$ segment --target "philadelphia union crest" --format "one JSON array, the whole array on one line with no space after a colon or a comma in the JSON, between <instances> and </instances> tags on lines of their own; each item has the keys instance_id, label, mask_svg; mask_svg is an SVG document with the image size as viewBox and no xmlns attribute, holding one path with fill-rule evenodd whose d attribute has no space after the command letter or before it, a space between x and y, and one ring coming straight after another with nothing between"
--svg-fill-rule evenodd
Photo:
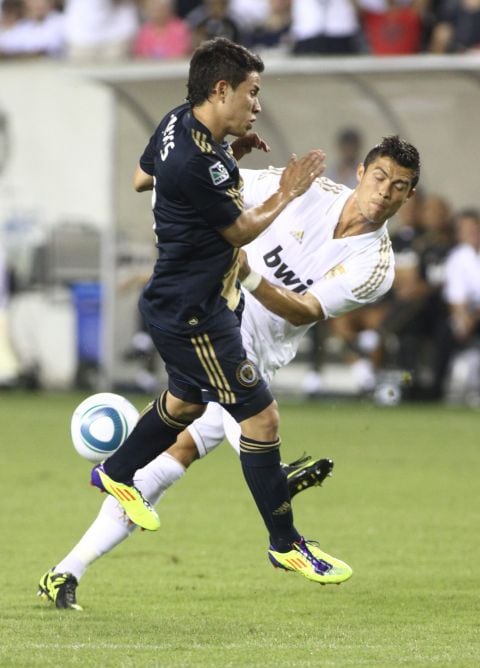
<instances>
[{"instance_id":1,"label":"philadelphia union crest","mask_svg":"<svg viewBox=\"0 0 480 668\"><path fill-rule=\"evenodd\" d=\"M258 383L260 378L259 373L254 363L247 359L240 363L236 371L236 378L240 384L246 387L253 387Z\"/></svg>"}]
</instances>

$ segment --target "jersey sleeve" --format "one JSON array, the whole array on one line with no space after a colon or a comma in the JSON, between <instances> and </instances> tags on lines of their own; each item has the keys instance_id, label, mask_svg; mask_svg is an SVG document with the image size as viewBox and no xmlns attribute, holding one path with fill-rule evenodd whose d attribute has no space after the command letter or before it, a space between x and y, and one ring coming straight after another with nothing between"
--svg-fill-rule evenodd
<instances>
[{"instance_id":1,"label":"jersey sleeve","mask_svg":"<svg viewBox=\"0 0 480 668\"><path fill-rule=\"evenodd\" d=\"M148 174L152 176L154 175L155 165L154 166L155 146L155 134L151 138L142 155L139 162L141 169Z\"/></svg>"},{"instance_id":2,"label":"jersey sleeve","mask_svg":"<svg viewBox=\"0 0 480 668\"><path fill-rule=\"evenodd\" d=\"M179 184L183 194L193 206L211 226L217 229L224 228L234 223L244 209L244 202L240 183L235 181L235 176L229 172L224 162L218 159L218 155L197 155L192 158L182 171L181 178Z\"/></svg>"},{"instance_id":3,"label":"jersey sleeve","mask_svg":"<svg viewBox=\"0 0 480 668\"><path fill-rule=\"evenodd\" d=\"M278 188L281 175L282 169L269 168L268 170L261 170L241 169L240 171L243 181L243 192L245 208L250 208L261 204L271 196Z\"/></svg>"},{"instance_id":4,"label":"jersey sleeve","mask_svg":"<svg viewBox=\"0 0 480 668\"><path fill-rule=\"evenodd\" d=\"M392 285L394 277L394 258L389 241L388 246L384 245L376 254L366 253L364 257L353 256L332 268L319 280L310 286L308 290L319 302L326 318L336 317L365 305L377 301L388 292Z\"/></svg>"}]
</instances>

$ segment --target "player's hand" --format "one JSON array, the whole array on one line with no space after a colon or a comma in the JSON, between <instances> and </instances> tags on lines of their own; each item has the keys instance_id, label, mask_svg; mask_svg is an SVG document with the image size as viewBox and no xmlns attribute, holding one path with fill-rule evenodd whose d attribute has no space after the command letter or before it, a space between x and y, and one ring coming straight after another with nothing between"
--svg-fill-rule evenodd
<instances>
[{"instance_id":1,"label":"player's hand","mask_svg":"<svg viewBox=\"0 0 480 668\"><path fill-rule=\"evenodd\" d=\"M325 152L320 149L310 150L306 155L298 159L294 153L283 172L280 181L280 188L287 192L292 199L301 195L310 187L314 180L323 174L326 168L325 160L326 156Z\"/></svg>"},{"instance_id":2,"label":"player's hand","mask_svg":"<svg viewBox=\"0 0 480 668\"><path fill-rule=\"evenodd\" d=\"M238 258L239 260L239 270L238 277L241 282L251 273L251 269L248 262L248 258L246 252L242 249L240 249Z\"/></svg>"},{"instance_id":3,"label":"player's hand","mask_svg":"<svg viewBox=\"0 0 480 668\"><path fill-rule=\"evenodd\" d=\"M245 155L250 153L254 149L260 150L266 152L270 152L270 148L266 142L256 133L250 133L238 138L231 143L231 147L233 151L235 159L238 161Z\"/></svg>"}]
</instances>

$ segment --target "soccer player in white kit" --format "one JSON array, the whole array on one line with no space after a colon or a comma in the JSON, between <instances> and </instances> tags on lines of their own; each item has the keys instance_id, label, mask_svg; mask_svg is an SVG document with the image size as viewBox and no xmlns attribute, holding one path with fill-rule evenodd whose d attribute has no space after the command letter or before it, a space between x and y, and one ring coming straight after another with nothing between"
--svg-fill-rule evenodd
<instances>
[{"instance_id":1,"label":"soccer player in white kit","mask_svg":"<svg viewBox=\"0 0 480 668\"><path fill-rule=\"evenodd\" d=\"M317 179L305 194L293 201L267 230L245 248L248 260L244 265L245 308L242 319L242 336L245 349L264 377L270 381L276 370L293 360L304 333L318 320L334 317L378 300L390 289L394 276L394 261L386 223L413 193L419 177L420 164L416 148L393 135L371 149L358 169L358 186L354 190L323 177ZM182 476L192 461L209 453L226 437L238 453L240 429L231 416L218 405L210 403L205 413L183 432L175 445L136 473L134 483L151 503L155 504L166 489ZM39 594L62 608L80 609L75 596L78 581L90 564L128 537L135 527L126 517L120 505L111 495L103 502L99 515L72 551L40 580ZM252 206L264 200L277 188L282 171L271 168L267 170L242 170L245 206ZM271 561L282 568L287 567L275 560L280 557L276 552Z\"/></svg>"}]
</instances>

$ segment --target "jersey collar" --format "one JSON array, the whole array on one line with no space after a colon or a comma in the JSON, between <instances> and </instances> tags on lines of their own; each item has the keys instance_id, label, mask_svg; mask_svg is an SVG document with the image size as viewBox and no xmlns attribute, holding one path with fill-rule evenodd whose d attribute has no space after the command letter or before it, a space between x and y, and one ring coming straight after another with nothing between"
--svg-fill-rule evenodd
<instances>
[{"instance_id":1,"label":"jersey collar","mask_svg":"<svg viewBox=\"0 0 480 668\"><path fill-rule=\"evenodd\" d=\"M367 233L354 235L336 239L334 241L348 244L351 247L362 247L382 237L387 231L388 219L382 226L375 230ZM331 214L334 222L333 221L332 235L337 224L344 206L353 191L352 189L348 189L338 197L329 209L329 214Z\"/></svg>"}]
</instances>

